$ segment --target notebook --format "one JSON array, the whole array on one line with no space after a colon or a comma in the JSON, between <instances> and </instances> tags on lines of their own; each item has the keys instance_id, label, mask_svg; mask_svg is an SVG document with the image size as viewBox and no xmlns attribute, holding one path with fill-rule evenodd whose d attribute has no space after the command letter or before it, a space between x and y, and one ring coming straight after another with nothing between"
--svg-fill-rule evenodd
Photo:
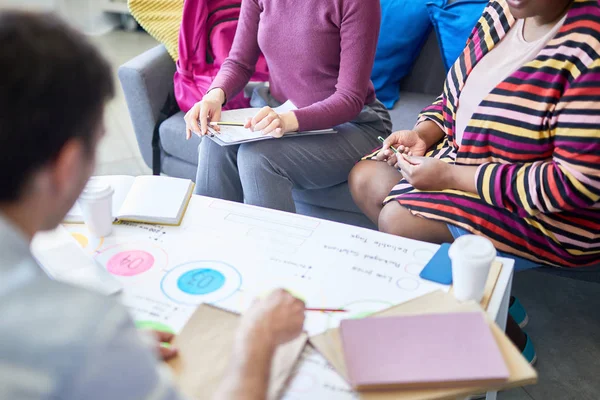
<instances>
[{"instance_id":1,"label":"notebook","mask_svg":"<svg viewBox=\"0 0 600 400\"><path fill-rule=\"evenodd\" d=\"M459 313L382 317L342 321L340 331L349 380L354 389L361 390L443 388L496 385L508 381L509 371L496 341L482 313L474 312Z\"/></svg>"},{"instance_id":2,"label":"notebook","mask_svg":"<svg viewBox=\"0 0 600 400\"><path fill-rule=\"evenodd\" d=\"M91 178L91 180L100 184L108 184L114 189L113 202L113 215L115 220L168 225L180 225L193 193L194 185L190 180L160 176L141 176L137 177L125 176L100 176ZM66 216L65 223L84 223L83 217L80 206L76 203Z\"/></svg>"},{"instance_id":3,"label":"notebook","mask_svg":"<svg viewBox=\"0 0 600 400\"><path fill-rule=\"evenodd\" d=\"M237 145L250 142L272 139L274 138L268 135L266 136L260 131L254 132L247 128L236 126L220 126L218 131L209 125L210 134L209 138L221 146L226 146ZM253 118L260 110L260 108L246 108L244 109L229 110L221 112L221 121L243 123L249 118ZM284 137L295 137L335 133L336 131L332 129L320 130L298 132L285 133ZM280 114L298 109L289 101L273 110Z\"/></svg>"},{"instance_id":4,"label":"notebook","mask_svg":"<svg viewBox=\"0 0 600 400\"><path fill-rule=\"evenodd\" d=\"M204 400L213 398L228 370L241 317L239 315L205 304L201 304L180 333L174 340L173 344L179 351L178 356L168 362L172 370L177 385L182 392L190 399ZM266 400L276 400L281 398L281 394L301 355L307 342L306 333L296 339L277 348L273 359Z\"/></svg>"}]
</instances>

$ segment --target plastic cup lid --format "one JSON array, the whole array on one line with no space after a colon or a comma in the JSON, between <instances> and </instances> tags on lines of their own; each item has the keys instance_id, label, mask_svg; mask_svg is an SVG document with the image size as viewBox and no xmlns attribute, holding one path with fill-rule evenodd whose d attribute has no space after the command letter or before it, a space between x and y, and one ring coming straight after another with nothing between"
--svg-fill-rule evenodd
<instances>
[{"instance_id":1,"label":"plastic cup lid","mask_svg":"<svg viewBox=\"0 0 600 400\"><path fill-rule=\"evenodd\" d=\"M484 237L475 235L464 235L455 240L451 246L449 252L449 257L452 258L467 257L472 260L480 260L493 259L496 255L496 250L492 242L488 239Z\"/></svg>"},{"instance_id":2,"label":"plastic cup lid","mask_svg":"<svg viewBox=\"0 0 600 400\"><path fill-rule=\"evenodd\" d=\"M91 179L86 186L80 195L80 199L87 200L96 200L105 198L113 195L114 191L110 185L100 183Z\"/></svg>"}]
</instances>

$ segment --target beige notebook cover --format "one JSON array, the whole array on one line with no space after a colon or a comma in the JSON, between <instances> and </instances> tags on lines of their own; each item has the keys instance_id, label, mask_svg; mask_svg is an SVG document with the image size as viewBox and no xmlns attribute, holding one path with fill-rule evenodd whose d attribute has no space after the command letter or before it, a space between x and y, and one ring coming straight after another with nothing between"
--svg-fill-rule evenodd
<instances>
[{"instance_id":1,"label":"beige notebook cover","mask_svg":"<svg viewBox=\"0 0 600 400\"><path fill-rule=\"evenodd\" d=\"M182 331L175 339L173 343L179 350L179 356L168 362L174 373L177 384L181 391L190 399L203 400L211 400L225 374L232 356L232 350L235 336L241 316L209 305L200 305ZM278 400L303 351L307 341L307 337L304 333L301 337L279 348L274 358L271 373L268 400Z\"/></svg>"},{"instance_id":2,"label":"beige notebook cover","mask_svg":"<svg viewBox=\"0 0 600 400\"><path fill-rule=\"evenodd\" d=\"M496 324L488 320L490 327L500 349L510 373L508 381L503 384L492 387L480 387L441 389L413 390L394 390L378 392L360 392L360 399L367 400L436 400L455 399L492 390L506 389L537 383L537 374L535 370L525 359L504 333L500 330ZM373 315L374 316L387 316L478 311L484 313L480 305L473 302L467 303L460 303L451 295L441 291L437 291ZM348 382L348 377L339 329L329 329L325 333L309 338L312 344Z\"/></svg>"}]
</instances>

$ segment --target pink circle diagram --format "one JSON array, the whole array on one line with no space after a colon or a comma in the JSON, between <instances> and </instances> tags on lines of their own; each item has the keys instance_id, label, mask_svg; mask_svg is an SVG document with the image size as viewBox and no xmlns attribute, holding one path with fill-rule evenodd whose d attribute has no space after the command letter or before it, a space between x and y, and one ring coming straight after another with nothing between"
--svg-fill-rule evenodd
<instances>
[{"instance_id":1,"label":"pink circle diagram","mask_svg":"<svg viewBox=\"0 0 600 400\"><path fill-rule=\"evenodd\" d=\"M110 258L107 263L107 270L114 275L129 277L141 274L151 269L154 264L154 256L146 251L140 250L129 250L118 253Z\"/></svg>"}]
</instances>

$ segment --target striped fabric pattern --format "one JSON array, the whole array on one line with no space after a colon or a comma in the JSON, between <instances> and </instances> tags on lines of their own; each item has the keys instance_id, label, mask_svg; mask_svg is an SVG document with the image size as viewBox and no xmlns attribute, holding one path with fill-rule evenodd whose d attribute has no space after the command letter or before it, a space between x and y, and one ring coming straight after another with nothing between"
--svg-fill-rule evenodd
<instances>
[{"instance_id":1,"label":"striped fabric pattern","mask_svg":"<svg viewBox=\"0 0 600 400\"><path fill-rule=\"evenodd\" d=\"M600 0L574 0L563 26L534 60L524 65L500 84L482 101L465 131L460 148L454 144L455 120L460 94L470 73L478 62L502 39L516 22L504 0L491 0L477 23L463 53L448 74L443 94L420 114L419 122L430 120L439 125L447 135L428 155L461 165L479 165L476 180L478 194L448 190L441 192L419 192L403 180L392 191L386 202L396 200L419 216L447 222L492 239L499 250L543 264L567 267L577 267L597 264L600 259Z\"/></svg>"},{"instance_id":2,"label":"striped fabric pattern","mask_svg":"<svg viewBox=\"0 0 600 400\"><path fill-rule=\"evenodd\" d=\"M141 26L154 38L165 46L168 52L175 62L179 59L178 50L179 34L183 13L183 8L184 0L128 0L128 7L132 15Z\"/></svg>"}]
</instances>

